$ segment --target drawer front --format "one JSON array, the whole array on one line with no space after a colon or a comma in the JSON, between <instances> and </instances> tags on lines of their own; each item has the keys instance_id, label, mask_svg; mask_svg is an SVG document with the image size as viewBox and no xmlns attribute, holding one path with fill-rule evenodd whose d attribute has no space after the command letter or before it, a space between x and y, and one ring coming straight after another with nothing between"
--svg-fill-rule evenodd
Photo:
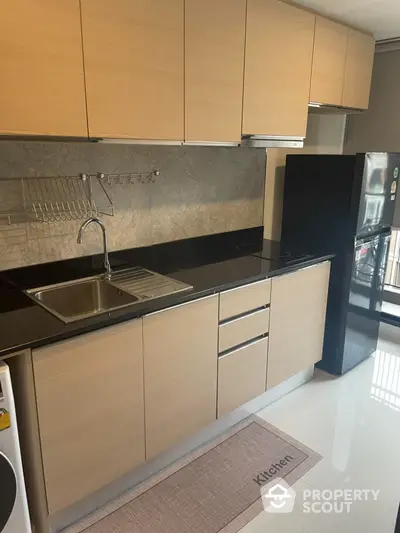
<instances>
[{"instance_id":1,"label":"drawer front","mask_svg":"<svg viewBox=\"0 0 400 533\"><path fill-rule=\"evenodd\" d=\"M219 351L220 353L267 333L269 329L269 308L266 308L233 320L219 326Z\"/></svg>"},{"instance_id":2,"label":"drawer front","mask_svg":"<svg viewBox=\"0 0 400 533\"><path fill-rule=\"evenodd\" d=\"M254 283L227 291L220 294L220 305L219 320L222 321L245 313L264 306L270 304L271 284L271 280L265 280Z\"/></svg>"},{"instance_id":3,"label":"drawer front","mask_svg":"<svg viewBox=\"0 0 400 533\"><path fill-rule=\"evenodd\" d=\"M229 353L219 358L218 363L218 418L227 413L264 393L266 388L266 374L267 364L268 342L268 338L263 338Z\"/></svg>"}]
</instances>

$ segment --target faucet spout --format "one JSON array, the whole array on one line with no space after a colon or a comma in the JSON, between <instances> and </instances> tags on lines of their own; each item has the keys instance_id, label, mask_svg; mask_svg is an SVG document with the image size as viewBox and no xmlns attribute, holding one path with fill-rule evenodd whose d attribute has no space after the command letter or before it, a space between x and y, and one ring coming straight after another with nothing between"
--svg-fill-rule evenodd
<instances>
[{"instance_id":1,"label":"faucet spout","mask_svg":"<svg viewBox=\"0 0 400 533\"><path fill-rule=\"evenodd\" d=\"M107 280L111 279L112 272L109 260L108 251L108 243L107 238L106 229L102 221L95 217L91 217L84 221L80 228L78 232L77 243L82 245L83 240L83 236L84 232L88 226L92 223L96 224L101 227L103 238L104 260L104 265L106 272L105 276Z\"/></svg>"}]
</instances>

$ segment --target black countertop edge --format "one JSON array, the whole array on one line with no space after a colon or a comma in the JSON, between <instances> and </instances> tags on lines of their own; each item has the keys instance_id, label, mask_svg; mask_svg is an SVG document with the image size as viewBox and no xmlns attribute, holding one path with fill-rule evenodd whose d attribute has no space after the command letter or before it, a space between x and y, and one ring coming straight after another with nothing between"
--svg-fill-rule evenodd
<instances>
[{"instance_id":1,"label":"black countertop edge","mask_svg":"<svg viewBox=\"0 0 400 533\"><path fill-rule=\"evenodd\" d=\"M41 347L110 326L126 322L170 307L189 302L250 283L296 271L332 259L334 254L320 255L305 259L289 265L257 257L251 254L215 263L204 264L196 267L179 270L167 273L172 277L195 286L192 290L136 304L120 310L68 324L64 323L33 302L25 308L14 310L8 313L0 313L0 360L27 349Z\"/></svg>"}]
</instances>

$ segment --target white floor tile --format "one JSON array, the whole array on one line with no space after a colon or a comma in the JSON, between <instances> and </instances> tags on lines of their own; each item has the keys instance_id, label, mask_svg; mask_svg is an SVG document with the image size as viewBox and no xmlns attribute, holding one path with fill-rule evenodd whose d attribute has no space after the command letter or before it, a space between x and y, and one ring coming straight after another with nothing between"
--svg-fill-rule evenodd
<instances>
[{"instance_id":1,"label":"white floor tile","mask_svg":"<svg viewBox=\"0 0 400 533\"><path fill-rule=\"evenodd\" d=\"M354 502L351 507L349 513L345 512L340 514L326 514L314 515L314 519L306 533L335 533L339 532L344 533L393 533L394 531L398 502L388 501L383 498L375 502Z\"/></svg>"},{"instance_id":2,"label":"white floor tile","mask_svg":"<svg viewBox=\"0 0 400 533\"><path fill-rule=\"evenodd\" d=\"M265 511L260 514L252 521L243 528L241 529L240 533L262 533L279 531L281 533L290 533L295 531L297 533L306 533L309 527L312 527L314 519L312 515L306 514L302 512L302 499L300 496L304 489L311 489L308 485L302 481L298 481L293 487L297 494L293 511L287 514L273 514L265 512Z\"/></svg>"},{"instance_id":3,"label":"white floor tile","mask_svg":"<svg viewBox=\"0 0 400 533\"><path fill-rule=\"evenodd\" d=\"M290 531L294 533L328 533L340 531L346 533L393 533L400 497L400 344L382 338L375 355L344 376L337 378L318 372L314 380L263 410L258 415L321 454L324 458L302 478L300 484L317 489L368 489L381 490L377 501L353 502L350 513L305 515L300 500L291 515L269 515L264 512L243 529L241 533L259 533L269 531Z\"/></svg>"}]
</instances>

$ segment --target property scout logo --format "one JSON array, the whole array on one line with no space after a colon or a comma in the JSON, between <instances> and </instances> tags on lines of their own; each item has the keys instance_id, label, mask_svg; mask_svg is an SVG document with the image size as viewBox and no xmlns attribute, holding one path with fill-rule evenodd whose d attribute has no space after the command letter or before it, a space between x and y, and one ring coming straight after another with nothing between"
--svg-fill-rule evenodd
<instances>
[{"instance_id":1,"label":"property scout logo","mask_svg":"<svg viewBox=\"0 0 400 533\"><path fill-rule=\"evenodd\" d=\"M296 494L295 490L291 487L281 478L277 478L261 487L261 496L265 512L271 513L289 513L293 511L296 498L300 498L300 503L303 513L308 514L313 513L317 514L342 513L349 513L354 503L361 501L377 501L380 490L366 489L304 489L300 493Z\"/></svg>"}]
</instances>

